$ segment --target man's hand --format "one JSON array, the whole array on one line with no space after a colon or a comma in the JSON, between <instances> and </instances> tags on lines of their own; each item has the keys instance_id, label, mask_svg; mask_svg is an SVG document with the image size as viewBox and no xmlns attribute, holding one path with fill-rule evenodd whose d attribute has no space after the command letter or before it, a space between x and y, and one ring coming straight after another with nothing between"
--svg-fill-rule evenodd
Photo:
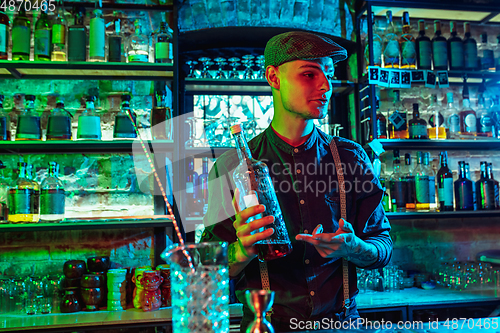
<instances>
[{"instance_id":1,"label":"man's hand","mask_svg":"<svg viewBox=\"0 0 500 333\"><path fill-rule=\"evenodd\" d=\"M325 258L338 258L343 257L361 267L370 265L376 262L378 256L378 252L375 246L372 244L365 242L355 235L354 231L351 224L343 219L339 220L339 228L333 233L322 233L323 229L322 225L320 224L314 229L311 235L307 234L300 234L296 236L296 240L302 240L314 245L320 255Z\"/></svg>"}]
</instances>

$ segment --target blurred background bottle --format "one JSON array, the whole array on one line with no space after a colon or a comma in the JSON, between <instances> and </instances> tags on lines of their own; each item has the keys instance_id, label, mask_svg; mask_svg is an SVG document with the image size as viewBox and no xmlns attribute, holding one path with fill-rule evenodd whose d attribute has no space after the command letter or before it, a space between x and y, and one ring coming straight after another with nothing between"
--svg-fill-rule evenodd
<instances>
[{"instance_id":1,"label":"blurred background bottle","mask_svg":"<svg viewBox=\"0 0 500 333\"><path fill-rule=\"evenodd\" d=\"M134 23L135 29L134 33L130 36L128 40L127 51L128 62L138 62L145 63L149 62L149 38L143 32L142 25L137 18Z\"/></svg>"},{"instance_id":2,"label":"blurred background bottle","mask_svg":"<svg viewBox=\"0 0 500 333\"><path fill-rule=\"evenodd\" d=\"M8 60L8 55L10 35L9 28L10 30L10 21L9 17L5 14L4 8L0 8L0 60Z\"/></svg>"},{"instance_id":3,"label":"blurred background bottle","mask_svg":"<svg viewBox=\"0 0 500 333\"><path fill-rule=\"evenodd\" d=\"M52 33L51 22L48 17L48 7L44 7L44 9L40 11L40 15L35 25L34 38L34 61L51 61L51 35Z\"/></svg>"},{"instance_id":4,"label":"blurred background bottle","mask_svg":"<svg viewBox=\"0 0 500 333\"><path fill-rule=\"evenodd\" d=\"M40 118L38 114L35 110L35 105L36 95L25 95L25 107L21 114L19 115L18 120L16 135L16 140L42 140L42 136Z\"/></svg>"},{"instance_id":5,"label":"blurred background bottle","mask_svg":"<svg viewBox=\"0 0 500 333\"><path fill-rule=\"evenodd\" d=\"M10 141L11 139L11 125L10 118L9 114L5 111L3 105L4 99L4 95L0 95L0 141Z\"/></svg>"},{"instance_id":6,"label":"blurred background bottle","mask_svg":"<svg viewBox=\"0 0 500 333\"><path fill-rule=\"evenodd\" d=\"M87 29L84 24L85 12L85 7L73 7L74 20L74 24L68 28L68 61L86 61L86 49Z\"/></svg>"},{"instance_id":7,"label":"blurred background bottle","mask_svg":"<svg viewBox=\"0 0 500 333\"><path fill-rule=\"evenodd\" d=\"M130 106L131 95L121 95L121 102L122 100L121 108L119 112L115 117L115 121L113 135L114 138L124 139L137 138L137 134L135 130L136 122L136 117L133 111Z\"/></svg>"},{"instance_id":8,"label":"blurred background bottle","mask_svg":"<svg viewBox=\"0 0 500 333\"><path fill-rule=\"evenodd\" d=\"M27 163L23 162L19 162L18 165L19 169L19 173L18 177L9 190L8 200L9 218L10 222L14 223L39 222L39 203L35 201L39 200L37 183L30 180L27 173Z\"/></svg>"},{"instance_id":9,"label":"blurred background bottle","mask_svg":"<svg viewBox=\"0 0 500 333\"><path fill-rule=\"evenodd\" d=\"M155 43L155 63L172 63L173 61L171 56L172 52L171 47L172 49L172 34L168 25L166 22L161 22L159 30L156 34Z\"/></svg>"},{"instance_id":10,"label":"blurred background bottle","mask_svg":"<svg viewBox=\"0 0 500 333\"><path fill-rule=\"evenodd\" d=\"M417 65L418 69L422 69L431 70L431 60L432 50L431 41L429 37L425 35L425 20L419 20L418 23L419 31L419 35L416 40L416 47Z\"/></svg>"},{"instance_id":11,"label":"blurred background bottle","mask_svg":"<svg viewBox=\"0 0 500 333\"><path fill-rule=\"evenodd\" d=\"M71 121L71 114L65 109L63 99L58 99L56 103L56 107L52 110L48 118L46 138L48 140L72 140Z\"/></svg>"},{"instance_id":12,"label":"blurred background bottle","mask_svg":"<svg viewBox=\"0 0 500 333\"><path fill-rule=\"evenodd\" d=\"M114 29L115 27L114 33L108 36L108 62L126 62L124 49L124 45L121 32L121 21L122 20L118 19L114 21Z\"/></svg>"},{"instance_id":13,"label":"blurred background bottle","mask_svg":"<svg viewBox=\"0 0 500 333\"><path fill-rule=\"evenodd\" d=\"M93 12L90 20L89 39L89 61L94 62L105 62L105 23L103 15L102 8L101 0L96 0L96 8Z\"/></svg>"},{"instance_id":14,"label":"blurred background bottle","mask_svg":"<svg viewBox=\"0 0 500 333\"><path fill-rule=\"evenodd\" d=\"M31 29L31 21L27 18L25 6L20 6L20 9L13 21L11 39L12 37L12 60L19 60L30 61L30 51Z\"/></svg>"},{"instance_id":15,"label":"blurred background bottle","mask_svg":"<svg viewBox=\"0 0 500 333\"><path fill-rule=\"evenodd\" d=\"M46 222L56 222L64 220L65 206L65 191L62 182L58 177L59 171L59 165L55 162L49 162L48 175L42 182L40 188L41 188L40 195L40 220Z\"/></svg>"},{"instance_id":16,"label":"blurred background bottle","mask_svg":"<svg viewBox=\"0 0 500 333\"><path fill-rule=\"evenodd\" d=\"M51 61L66 61L67 59L66 39L67 31L67 24L66 20L64 16L64 9L62 0L58 0L56 14L55 18L53 19L52 30L52 46Z\"/></svg>"},{"instance_id":17,"label":"blurred background bottle","mask_svg":"<svg viewBox=\"0 0 500 333\"><path fill-rule=\"evenodd\" d=\"M88 139L101 140L101 132L100 117L96 114L94 102L95 102L95 96L88 96L86 103L86 108L78 118L77 139Z\"/></svg>"}]
</instances>

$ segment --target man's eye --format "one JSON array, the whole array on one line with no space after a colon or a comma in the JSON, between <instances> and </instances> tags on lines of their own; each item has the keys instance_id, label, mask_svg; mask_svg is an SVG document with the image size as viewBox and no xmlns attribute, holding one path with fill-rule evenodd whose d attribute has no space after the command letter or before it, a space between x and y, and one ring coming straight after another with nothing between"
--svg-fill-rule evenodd
<instances>
[{"instance_id":1,"label":"man's eye","mask_svg":"<svg viewBox=\"0 0 500 333\"><path fill-rule=\"evenodd\" d=\"M315 75L311 73L305 73L304 76L311 78Z\"/></svg>"}]
</instances>

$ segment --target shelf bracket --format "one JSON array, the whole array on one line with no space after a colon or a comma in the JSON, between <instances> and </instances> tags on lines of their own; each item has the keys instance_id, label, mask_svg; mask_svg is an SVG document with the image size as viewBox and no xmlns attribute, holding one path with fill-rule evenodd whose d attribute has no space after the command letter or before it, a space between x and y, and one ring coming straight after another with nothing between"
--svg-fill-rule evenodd
<instances>
[{"instance_id":1,"label":"shelf bracket","mask_svg":"<svg viewBox=\"0 0 500 333\"><path fill-rule=\"evenodd\" d=\"M17 79L22 79L23 77L23 76L17 69L13 68L7 68L8 71Z\"/></svg>"}]
</instances>

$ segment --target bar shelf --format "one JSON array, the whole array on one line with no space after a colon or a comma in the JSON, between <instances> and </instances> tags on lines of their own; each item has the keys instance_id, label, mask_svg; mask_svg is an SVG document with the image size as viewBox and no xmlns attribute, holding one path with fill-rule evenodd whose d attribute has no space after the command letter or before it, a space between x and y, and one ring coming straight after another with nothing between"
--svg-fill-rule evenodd
<instances>
[{"instance_id":1,"label":"bar shelf","mask_svg":"<svg viewBox=\"0 0 500 333\"><path fill-rule=\"evenodd\" d=\"M473 218L475 219L489 217L500 217L500 210L476 211L461 211L439 212L403 212L399 213L391 212L386 212L386 216L387 216L389 220L405 220L428 219L442 219L451 218L455 219L460 218Z\"/></svg>"},{"instance_id":2,"label":"bar shelf","mask_svg":"<svg viewBox=\"0 0 500 333\"><path fill-rule=\"evenodd\" d=\"M385 150L392 150L396 149L405 150L482 150L500 150L500 140L496 139L475 139L453 140L422 140L400 139L375 139L381 144ZM367 150L371 150L370 146L366 144L365 149Z\"/></svg>"}]
</instances>

